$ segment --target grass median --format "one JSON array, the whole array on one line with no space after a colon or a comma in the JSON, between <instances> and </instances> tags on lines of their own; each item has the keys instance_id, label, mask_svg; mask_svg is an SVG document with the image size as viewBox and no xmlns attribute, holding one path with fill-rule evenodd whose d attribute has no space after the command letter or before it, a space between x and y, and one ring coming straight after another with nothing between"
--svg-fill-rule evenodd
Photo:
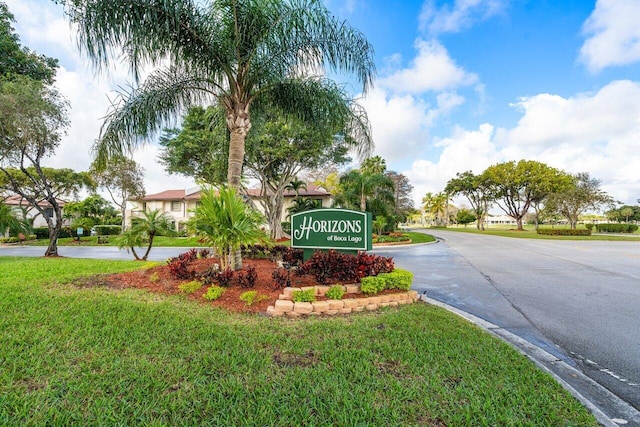
<instances>
[{"instance_id":1,"label":"grass median","mask_svg":"<svg viewBox=\"0 0 640 427\"><path fill-rule=\"evenodd\" d=\"M569 236L547 235L538 234L533 225L526 225L523 230L517 230L512 226L493 226L485 228L485 230L479 230L474 226L465 227L459 226L455 226L436 228L448 231L499 236L506 237L551 240L586 240L609 241L640 241L640 234L636 233L632 234L593 234L590 236ZM556 226L555 229L569 228L565 226ZM549 226L543 226L540 228L553 228Z\"/></svg>"},{"instance_id":2,"label":"grass median","mask_svg":"<svg viewBox=\"0 0 640 427\"><path fill-rule=\"evenodd\" d=\"M140 291L73 285L71 279L92 274L145 268L136 262L0 257L0 425L132 425L466 425L598 425L591 415L550 377L537 369L530 361L500 341L446 311L423 303L344 317L297 320L225 313L181 298L161 296Z\"/></svg>"}]
</instances>

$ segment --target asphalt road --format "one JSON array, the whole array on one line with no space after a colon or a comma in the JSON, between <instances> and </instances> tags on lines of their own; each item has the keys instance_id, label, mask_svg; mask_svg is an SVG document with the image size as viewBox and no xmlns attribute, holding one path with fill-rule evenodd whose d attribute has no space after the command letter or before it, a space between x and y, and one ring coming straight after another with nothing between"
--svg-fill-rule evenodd
<instances>
[{"instance_id":1,"label":"asphalt road","mask_svg":"<svg viewBox=\"0 0 640 427\"><path fill-rule=\"evenodd\" d=\"M430 297L470 313L506 329L576 366L593 379L636 408L640 410L640 242L574 241L519 239L436 230L427 232L443 240L439 243L411 248L375 250L377 254L393 256L398 266L411 270L416 275L413 288L425 293Z\"/></svg>"}]
</instances>

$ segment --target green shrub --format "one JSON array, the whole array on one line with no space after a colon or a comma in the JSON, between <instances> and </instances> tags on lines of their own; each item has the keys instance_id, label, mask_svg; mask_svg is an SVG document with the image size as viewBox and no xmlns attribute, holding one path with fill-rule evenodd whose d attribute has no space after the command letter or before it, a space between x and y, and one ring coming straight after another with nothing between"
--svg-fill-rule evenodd
<instances>
[{"instance_id":1,"label":"green shrub","mask_svg":"<svg viewBox=\"0 0 640 427\"><path fill-rule=\"evenodd\" d=\"M341 300L346 292L343 286L341 285L334 285L329 288L325 294L327 298L337 300Z\"/></svg>"},{"instance_id":2,"label":"green shrub","mask_svg":"<svg viewBox=\"0 0 640 427\"><path fill-rule=\"evenodd\" d=\"M296 291L293 292L292 299L295 302L313 302L316 300L315 293L315 289L312 288L312 289Z\"/></svg>"},{"instance_id":3,"label":"green shrub","mask_svg":"<svg viewBox=\"0 0 640 427\"><path fill-rule=\"evenodd\" d=\"M191 281L183 283L178 286L178 287L182 292L186 294L190 294L193 293L202 288L202 283L196 280Z\"/></svg>"},{"instance_id":4,"label":"green shrub","mask_svg":"<svg viewBox=\"0 0 640 427\"><path fill-rule=\"evenodd\" d=\"M592 230L594 226L594 224L590 223L586 224L585 223L585 227L590 231L592 231Z\"/></svg>"},{"instance_id":5,"label":"green shrub","mask_svg":"<svg viewBox=\"0 0 640 427\"><path fill-rule=\"evenodd\" d=\"M49 231L48 227L37 227L33 229L33 233L37 236L37 239L49 239Z\"/></svg>"},{"instance_id":6,"label":"green shrub","mask_svg":"<svg viewBox=\"0 0 640 427\"><path fill-rule=\"evenodd\" d=\"M97 235L118 235L120 234L122 230L120 225L95 225L94 227Z\"/></svg>"},{"instance_id":7,"label":"green shrub","mask_svg":"<svg viewBox=\"0 0 640 427\"><path fill-rule=\"evenodd\" d=\"M382 277L385 281L385 289L393 289L402 290L406 291L410 289L413 281L414 276L412 272L405 270L396 268L393 272L387 273L382 273L377 277Z\"/></svg>"},{"instance_id":8,"label":"green shrub","mask_svg":"<svg viewBox=\"0 0 640 427\"><path fill-rule=\"evenodd\" d=\"M209 301L213 301L221 297L225 290L225 289L219 286L211 286L203 296L203 298Z\"/></svg>"},{"instance_id":9,"label":"green shrub","mask_svg":"<svg viewBox=\"0 0 640 427\"><path fill-rule=\"evenodd\" d=\"M268 298L268 296L261 294L260 294L255 290L250 290L252 291L247 291L241 294L239 298L242 302L243 300L247 306L252 306L252 305L264 300Z\"/></svg>"},{"instance_id":10,"label":"green shrub","mask_svg":"<svg viewBox=\"0 0 640 427\"><path fill-rule=\"evenodd\" d=\"M158 272L153 272L149 277L150 282L155 283L157 283L160 279Z\"/></svg>"},{"instance_id":11,"label":"green shrub","mask_svg":"<svg viewBox=\"0 0 640 427\"><path fill-rule=\"evenodd\" d=\"M539 229L537 233L541 235L562 236L591 236L591 230L587 229Z\"/></svg>"},{"instance_id":12,"label":"green shrub","mask_svg":"<svg viewBox=\"0 0 640 427\"><path fill-rule=\"evenodd\" d=\"M638 226L634 224L618 223L612 223L614 224L608 223L610 224L598 224L595 226L598 232L602 232L607 233L607 232L616 233L632 233L638 230Z\"/></svg>"},{"instance_id":13,"label":"green shrub","mask_svg":"<svg viewBox=\"0 0 640 427\"><path fill-rule=\"evenodd\" d=\"M373 295L378 293L384 290L386 286L386 280L379 275L377 276L373 276L365 277L361 279L361 284L360 288L362 292L368 295Z\"/></svg>"}]
</instances>

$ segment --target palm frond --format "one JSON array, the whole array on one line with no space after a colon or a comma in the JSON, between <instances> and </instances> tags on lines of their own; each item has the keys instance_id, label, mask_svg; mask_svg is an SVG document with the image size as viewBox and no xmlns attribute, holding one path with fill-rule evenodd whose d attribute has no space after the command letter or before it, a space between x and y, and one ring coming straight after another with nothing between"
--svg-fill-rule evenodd
<instances>
[{"instance_id":1,"label":"palm frond","mask_svg":"<svg viewBox=\"0 0 640 427\"><path fill-rule=\"evenodd\" d=\"M216 84L204 78L198 78L177 67L171 67L154 72L140 88L121 92L106 116L101 131L100 139L94 144L93 151L98 167L110 158L129 152L146 142L148 138L155 136L162 128L173 124L179 115L189 107L194 105L210 103L214 102L214 95L219 88Z\"/></svg>"}]
</instances>

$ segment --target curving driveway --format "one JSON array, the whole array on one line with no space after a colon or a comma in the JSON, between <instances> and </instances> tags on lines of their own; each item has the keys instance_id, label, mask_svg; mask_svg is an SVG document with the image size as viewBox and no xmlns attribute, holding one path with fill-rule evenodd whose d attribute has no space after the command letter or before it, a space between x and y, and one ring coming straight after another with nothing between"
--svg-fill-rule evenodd
<instances>
[{"instance_id":1,"label":"curving driveway","mask_svg":"<svg viewBox=\"0 0 640 427\"><path fill-rule=\"evenodd\" d=\"M394 257L396 264L415 272L414 288L430 297L475 315L520 336L564 360L577 366L586 374L636 408L640 410L640 242L569 241L520 239L437 230L427 232L442 240L437 244L398 249L377 249L375 253Z\"/></svg>"}]
</instances>

